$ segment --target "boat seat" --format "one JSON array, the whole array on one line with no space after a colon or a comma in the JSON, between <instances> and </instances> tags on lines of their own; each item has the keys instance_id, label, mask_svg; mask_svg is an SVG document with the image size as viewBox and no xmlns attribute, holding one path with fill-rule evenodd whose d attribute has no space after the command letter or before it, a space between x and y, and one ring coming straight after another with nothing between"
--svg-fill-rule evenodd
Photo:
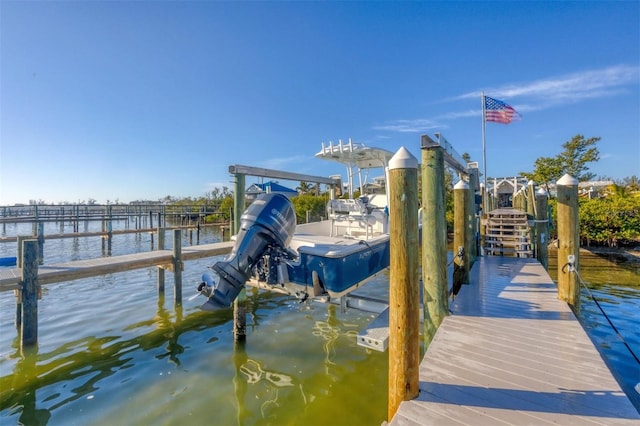
<instances>
[{"instance_id":1,"label":"boat seat","mask_svg":"<svg viewBox=\"0 0 640 426\"><path fill-rule=\"evenodd\" d=\"M373 227L377 220L376 216L367 213L366 205L360 199L333 199L328 202L327 206L328 218L332 221L331 230L331 234L333 237L335 228L337 233L337 226L345 226L338 222L346 222L346 231L347 235L357 234L357 231L364 231L365 237L368 238L373 235Z\"/></svg>"}]
</instances>

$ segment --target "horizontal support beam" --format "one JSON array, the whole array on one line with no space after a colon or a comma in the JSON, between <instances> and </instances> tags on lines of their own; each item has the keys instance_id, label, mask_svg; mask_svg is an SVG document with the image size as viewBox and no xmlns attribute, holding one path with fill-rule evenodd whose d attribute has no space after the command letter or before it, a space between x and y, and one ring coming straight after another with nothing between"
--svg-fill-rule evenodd
<instances>
[{"instance_id":1,"label":"horizontal support beam","mask_svg":"<svg viewBox=\"0 0 640 426\"><path fill-rule=\"evenodd\" d=\"M437 142L427 135L426 134L421 136L421 148L426 148L439 147L443 148L444 154L444 160L447 165L458 172L466 175L471 174L467 167L467 164L448 141L439 133L435 133L438 140Z\"/></svg>"},{"instance_id":2,"label":"horizontal support beam","mask_svg":"<svg viewBox=\"0 0 640 426\"><path fill-rule=\"evenodd\" d=\"M261 168L242 165L229 165L229 174L241 174L249 176L265 177L269 178L282 179L294 181L318 183L330 185L335 185L340 184L338 180L330 178L310 175L286 172L282 171Z\"/></svg>"}]
</instances>

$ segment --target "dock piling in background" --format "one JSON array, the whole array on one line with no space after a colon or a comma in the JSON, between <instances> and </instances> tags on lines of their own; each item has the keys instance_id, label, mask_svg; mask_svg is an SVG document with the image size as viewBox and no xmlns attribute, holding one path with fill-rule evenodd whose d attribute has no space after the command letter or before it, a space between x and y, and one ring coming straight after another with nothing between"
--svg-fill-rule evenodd
<instances>
[{"instance_id":1,"label":"dock piling in background","mask_svg":"<svg viewBox=\"0 0 640 426\"><path fill-rule=\"evenodd\" d=\"M233 323L234 338L237 343L246 340L246 287L243 287L234 302L233 309L234 325ZM231 230L231 235L237 235L240 229L240 220L245 208L245 175L241 173L236 173L234 181L234 197L233 220L233 227Z\"/></svg>"},{"instance_id":2,"label":"dock piling in background","mask_svg":"<svg viewBox=\"0 0 640 426\"><path fill-rule=\"evenodd\" d=\"M39 221L37 224L37 231L38 253L38 265L42 265L44 261L44 244L45 240L44 235L44 223Z\"/></svg>"},{"instance_id":3,"label":"dock piling in background","mask_svg":"<svg viewBox=\"0 0 640 426\"><path fill-rule=\"evenodd\" d=\"M469 174L467 202L466 222L467 230L467 244L469 247L469 269L472 267L478 255L477 244L476 238L477 234L476 205L476 192L478 175L477 177L477 168L470 168L471 173Z\"/></svg>"},{"instance_id":4,"label":"dock piling in background","mask_svg":"<svg viewBox=\"0 0 640 426\"><path fill-rule=\"evenodd\" d=\"M418 209L417 178L418 161L402 146L389 162L389 212L390 234L389 344L389 378L388 401L388 419L392 418L401 402L415 398L419 392L420 334L419 279L418 275L419 257L417 213Z\"/></svg>"},{"instance_id":5,"label":"dock piling in background","mask_svg":"<svg viewBox=\"0 0 640 426\"><path fill-rule=\"evenodd\" d=\"M535 223L536 215L536 196L535 183L533 180L529 180L525 189L526 193L526 210L528 218L529 228L529 241L531 242L534 256L537 251L536 241L538 240L536 234L537 230L536 221Z\"/></svg>"},{"instance_id":6,"label":"dock piling in background","mask_svg":"<svg viewBox=\"0 0 640 426\"><path fill-rule=\"evenodd\" d=\"M38 334L38 265L39 261L38 256L38 239L29 239L23 241L23 246L22 273L20 285L21 323L20 329L21 339L21 347L33 346L37 344Z\"/></svg>"},{"instance_id":7,"label":"dock piling in background","mask_svg":"<svg viewBox=\"0 0 640 426\"><path fill-rule=\"evenodd\" d=\"M445 210L445 201L444 158L443 148L426 143L424 135L421 148L422 166L422 200L424 208L422 218L422 269L423 291L423 306L425 341L428 346L437 329L448 313L447 249L447 240Z\"/></svg>"},{"instance_id":8,"label":"dock piling in background","mask_svg":"<svg viewBox=\"0 0 640 426\"><path fill-rule=\"evenodd\" d=\"M548 270L548 219L547 215L548 203L548 193L541 187L536 193L535 201L536 203L536 257L546 270Z\"/></svg>"},{"instance_id":9,"label":"dock piling in background","mask_svg":"<svg viewBox=\"0 0 640 426\"><path fill-rule=\"evenodd\" d=\"M183 269L182 252L182 233L180 229L175 229L173 235L173 260L174 282L174 306L182 306L182 273Z\"/></svg>"},{"instance_id":10,"label":"dock piling in background","mask_svg":"<svg viewBox=\"0 0 640 426\"><path fill-rule=\"evenodd\" d=\"M578 204L578 179L566 174L557 181L558 253L558 298L565 301L576 309L580 309L580 290L575 269L579 269L579 227Z\"/></svg>"},{"instance_id":11,"label":"dock piling in background","mask_svg":"<svg viewBox=\"0 0 640 426\"><path fill-rule=\"evenodd\" d=\"M159 295L164 295L165 289L165 271L164 267L160 266L157 269L158 276L157 277L157 289ZM165 250L165 229L159 226L157 230L157 237L158 243L157 250Z\"/></svg>"},{"instance_id":12,"label":"dock piling in background","mask_svg":"<svg viewBox=\"0 0 640 426\"><path fill-rule=\"evenodd\" d=\"M462 178L454 187L454 241L453 245L454 257L453 282L453 290L455 294L459 290L461 285L469 282L470 256L471 248L469 244L468 231L468 211L469 204L467 198L469 191L469 186Z\"/></svg>"}]
</instances>

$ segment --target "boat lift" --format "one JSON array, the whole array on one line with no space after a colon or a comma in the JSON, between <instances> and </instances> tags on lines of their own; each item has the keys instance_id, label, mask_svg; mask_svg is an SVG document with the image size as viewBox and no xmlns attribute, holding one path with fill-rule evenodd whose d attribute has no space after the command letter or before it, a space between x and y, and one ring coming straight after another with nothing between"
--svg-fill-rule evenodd
<instances>
[{"instance_id":1,"label":"boat lift","mask_svg":"<svg viewBox=\"0 0 640 426\"><path fill-rule=\"evenodd\" d=\"M372 297L349 293L342 295L338 298L328 298L324 301L338 302L343 310L349 307L378 314L377 318L372 321L369 326L360 332L357 339L358 345L385 352L388 344L388 299ZM340 181L337 179L273 170L241 165L233 165L229 167L229 172L235 176L234 207L234 233L239 233L240 216L244 209L245 175L327 184L331 186L331 199L335 198L335 187ZM462 158L440 133L435 133L437 142L427 135L423 135L421 139L421 148L427 148L439 146L443 148L444 154L444 162L461 175L468 175L473 172ZM334 148L330 143L329 147L323 146L322 154L332 155ZM382 166L387 174L387 168L384 161L378 160L381 164L376 166ZM220 274L228 277L232 275L225 270ZM353 175L348 175L351 184ZM370 277L367 281L375 276Z\"/></svg>"}]
</instances>

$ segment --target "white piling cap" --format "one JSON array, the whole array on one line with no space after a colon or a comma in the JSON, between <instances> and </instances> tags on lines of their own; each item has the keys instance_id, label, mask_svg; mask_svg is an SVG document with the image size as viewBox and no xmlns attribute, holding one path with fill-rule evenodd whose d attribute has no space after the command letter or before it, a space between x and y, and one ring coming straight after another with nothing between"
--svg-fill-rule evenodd
<instances>
[{"instance_id":1,"label":"white piling cap","mask_svg":"<svg viewBox=\"0 0 640 426\"><path fill-rule=\"evenodd\" d=\"M540 187L536 192L536 195L542 196L546 196L548 195L546 190L544 188Z\"/></svg>"},{"instance_id":2,"label":"white piling cap","mask_svg":"<svg viewBox=\"0 0 640 426\"><path fill-rule=\"evenodd\" d=\"M389 161L389 170L398 169L417 169L418 165L417 159L402 145Z\"/></svg>"},{"instance_id":3,"label":"white piling cap","mask_svg":"<svg viewBox=\"0 0 640 426\"><path fill-rule=\"evenodd\" d=\"M469 186L467 182L461 179L461 180L458 181L454 187L454 190L463 189L469 189Z\"/></svg>"},{"instance_id":4,"label":"white piling cap","mask_svg":"<svg viewBox=\"0 0 640 426\"><path fill-rule=\"evenodd\" d=\"M577 186L578 184L578 180L568 174L566 174L560 178L557 182L556 184L562 186Z\"/></svg>"},{"instance_id":5,"label":"white piling cap","mask_svg":"<svg viewBox=\"0 0 640 426\"><path fill-rule=\"evenodd\" d=\"M534 186L535 184L536 183L532 180L529 180L527 185L530 186Z\"/></svg>"}]
</instances>

